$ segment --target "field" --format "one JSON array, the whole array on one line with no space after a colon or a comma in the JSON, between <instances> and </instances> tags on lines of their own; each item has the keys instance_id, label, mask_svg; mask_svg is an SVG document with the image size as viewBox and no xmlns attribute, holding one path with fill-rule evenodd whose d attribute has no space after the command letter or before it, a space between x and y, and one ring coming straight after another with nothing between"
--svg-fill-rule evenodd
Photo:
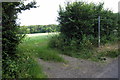
<instances>
[{"instance_id":1,"label":"field","mask_svg":"<svg viewBox=\"0 0 120 80\"><path fill-rule=\"evenodd\" d=\"M51 33L40 33L30 34L26 34L27 37L38 36L48 36L52 35L50 36L57 34L59 34L59 32L55 32Z\"/></svg>"}]
</instances>

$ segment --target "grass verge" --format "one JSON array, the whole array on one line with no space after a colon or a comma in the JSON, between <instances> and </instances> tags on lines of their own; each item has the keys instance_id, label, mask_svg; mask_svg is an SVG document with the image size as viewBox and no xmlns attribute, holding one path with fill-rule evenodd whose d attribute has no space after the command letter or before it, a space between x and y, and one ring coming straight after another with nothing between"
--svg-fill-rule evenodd
<instances>
[{"instance_id":1,"label":"grass verge","mask_svg":"<svg viewBox=\"0 0 120 80\"><path fill-rule=\"evenodd\" d=\"M85 59L96 61L101 61L106 60L107 57L110 58L108 57L113 58L118 57L120 54L119 52L118 54L118 44L114 42L115 43L107 43L107 44L102 46L102 48L99 48L99 49L92 44L89 40L88 41L86 37L84 41L84 38L80 45L76 43L78 41L72 40L70 41L72 42L66 41L65 43L65 37L63 36L55 36L53 37L52 37L49 43L49 44L52 48L56 48L59 52L60 51L61 54L63 54L73 57Z\"/></svg>"}]
</instances>

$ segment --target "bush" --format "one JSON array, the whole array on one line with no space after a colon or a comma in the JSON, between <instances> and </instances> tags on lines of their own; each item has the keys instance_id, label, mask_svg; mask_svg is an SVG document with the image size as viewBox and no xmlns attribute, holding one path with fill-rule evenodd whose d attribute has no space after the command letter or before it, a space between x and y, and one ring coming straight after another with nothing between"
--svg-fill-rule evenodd
<instances>
[{"instance_id":1,"label":"bush","mask_svg":"<svg viewBox=\"0 0 120 80\"><path fill-rule=\"evenodd\" d=\"M55 48L60 51L60 53L67 55L72 56L79 58L89 59L93 54L93 48L94 48L92 43L90 42L92 39L93 38L89 36L88 38L85 36L84 36L82 41L80 42L78 42L80 41L74 38L72 40L68 41L67 40L65 36L63 35L57 35L53 37L52 37L49 42L49 46L53 48Z\"/></svg>"},{"instance_id":2,"label":"bush","mask_svg":"<svg viewBox=\"0 0 120 80\"><path fill-rule=\"evenodd\" d=\"M20 13L22 9L23 10L29 9L37 6L33 6L37 3L33 2L29 3L30 4L25 5L21 2L3 2L2 5L2 49L3 47L2 54L2 66L3 78L17 78L18 76L18 66L17 59L19 59L19 58L16 53L17 48L18 44L22 41L21 40L24 36L20 34L19 33L19 27L17 23L16 25L17 13Z\"/></svg>"},{"instance_id":3,"label":"bush","mask_svg":"<svg viewBox=\"0 0 120 80\"><path fill-rule=\"evenodd\" d=\"M88 3L90 4L83 2L77 1L72 3L68 2L65 7L61 7L61 5L58 13L59 14L58 21L59 22L61 27L60 26L60 30L61 34L66 36L66 40L67 38L69 42L70 40L75 39L76 39L76 41L80 42L81 44L83 40L84 42L83 38L89 38L91 36L92 38L90 39L94 38L93 41L92 41L94 45L97 45L98 39L97 41L98 35L98 16L102 17L101 18L101 25L100 23L101 29L101 36L103 43L107 43L105 42L110 41L114 39L114 38L111 37L111 33L112 34L115 36L117 35L113 34L114 31L117 30L118 26L116 25L118 25L117 20L117 14L112 12L112 11L104 9L103 7L104 3L95 4L93 3ZM92 40L87 40L90 41L91 41ZM85 43L87 43L86 41ZM90 43L92 42L90 42L88 42Z\"/></svg>"},{"instance_id":4,"label":"bush","mask_svg":"<svg viewBox=\"0 0 120 80\"><path fill-rule=\"evenodd\" d=\"M89 3L89 4L84 2L79 1L73 2L72 3L68 2L65 7L61 7L60 5L58 13L59 14L58 19L58 20L60 26L60 30L61 34L59 36L55 36L51 39L49 43L51 47L57 48L59 50L63 53L67 55L83 58L87 59L91 57L93 54L94 49L97 45L98 47L98 16L102 17L101 18L100 30L101 40L101 44L104 45L104 44L117 41L117 37L118 33L117 34L118 26L120 21L119 19L117 23L117 13L113 13L112 11L103 8L104 3L95 4L93 3Z\"/></svg>"},{"instance_id":5,"label":"bush","mask_svg":"<svg viewBox=\"0 0 120 80\"><path fill-rule=\"evenodd\" d=\"M30 54L29 56L27 52L27 54L21 53L23 54L19 55L19 60L16 62L19 63L18 66L18 72L19 70L18 77L21 78L45 78L46 76L42 71L41 69L43 68L37 63L37 59L36 61ZM24 57L21 57L22 56Z\"/></svg>"},{"instance_id":6,"label":"bush","mask_svg":"<svg viewBox=\"0 0 120 80\"><path fill-rule=\"evenodd\" d=\"M18 71L18 64L16 60L12 60L11 58L8 57L7 59L3 60L4 68L3 68L4 70L2 70L3 75L2 76L3 78L15 78L18 77L19 71ZM5 68L5 69L4 68Z\"/></svg>"},{"instance_id":7,"label":"bush","mask_svg":"<svg viewBox=\"0 0 120 80\"><path fill-rule=\"evenodd\" d=\"M81 41L80 41L75 38L71 39L73 40L69 40L66 38L67 37L61 34L60 35L56 35L51 38L49 42L49 45L50 47L59 49L63 51L71 51L69 50L74 51L80 51L85 48L88 49L92 49L93 47L93 45L91 41L94 40L92 38L94 37L88 37L88 38L85 36L83 36L83 40Z\"/></svg>"},{"instance_id":8,"label":"bush","mask_svg":"<svg viewBox=\"0 0 120 80\"><path fill-rule=\"evenodd\" d=\"M56 35L52 37L51 38L49 42L49 46L53 48L60 48L61 49L63 45L65 45L66 42L64 42L64 37L57 35Z\"/></svg>"},{"instance_id":9,"label":"bush","mask_svg":"<svg viewBox=\"0 0 120 80\"><path fill-rule=\"evenodd\" d=\"M113 34L112 34L108 36L105 36L107 35L101 36L101 44L103 45L109 43L114 43L118 41L118 36Z\"/></svg>"}]
</instances>

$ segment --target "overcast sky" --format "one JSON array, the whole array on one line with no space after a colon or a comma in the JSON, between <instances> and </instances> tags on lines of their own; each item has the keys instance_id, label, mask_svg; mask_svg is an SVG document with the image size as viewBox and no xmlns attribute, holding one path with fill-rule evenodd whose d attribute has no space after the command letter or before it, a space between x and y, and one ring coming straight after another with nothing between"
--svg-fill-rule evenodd
<instances>
[{"instance_id":1,"label":"overcast sky","mask_svg":"<svg viewBox=\"0 0 120 80\"><path fill-rule=\"evenodd\" d=\"M77 0L73 0L34 0L38 3L36 4L41 6L40 7L29 10L23 11L21 15L20 13L18 17L20 20L18 21L22 24L19 25L44 25L53 24L57 24L59 23L55 20L57 20L58 12L57 12L59 9L59 5L65 6L64 5L64 3L67 1L76 1ZM82 0L83 1L85 1L89 3L90 2L98 3L99 2L104 2L104 8L108 8L114 12L118 12L118 3L120 0ZM32 0L28 0L28 2L30 1ZM80 0L78 0L77 1L82 1Z\"/></svg>"}]
</instances>

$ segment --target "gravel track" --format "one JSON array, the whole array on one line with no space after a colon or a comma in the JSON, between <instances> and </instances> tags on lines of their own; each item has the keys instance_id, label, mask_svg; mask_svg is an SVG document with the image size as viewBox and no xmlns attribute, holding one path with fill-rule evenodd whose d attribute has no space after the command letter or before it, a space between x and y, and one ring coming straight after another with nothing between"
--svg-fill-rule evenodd
<instances>
[{"instance_id":1,"label":"gravel track","mask_svg":"<svg viewBox=\"0 0 120 80\"><path fill-rule=\"evenodd\" d=\"M116 59L107 59L107 61L103 63L90 61L88 60L84 60L71 57L63 55L60 55L67 61L69 62L67 63L51 62L44 61L40 59L38 61L43 67L43 71L44 71L47 76L48 74L48 78L118 78L118 61L117 57Z\"/></svg>"}]
</instances>

